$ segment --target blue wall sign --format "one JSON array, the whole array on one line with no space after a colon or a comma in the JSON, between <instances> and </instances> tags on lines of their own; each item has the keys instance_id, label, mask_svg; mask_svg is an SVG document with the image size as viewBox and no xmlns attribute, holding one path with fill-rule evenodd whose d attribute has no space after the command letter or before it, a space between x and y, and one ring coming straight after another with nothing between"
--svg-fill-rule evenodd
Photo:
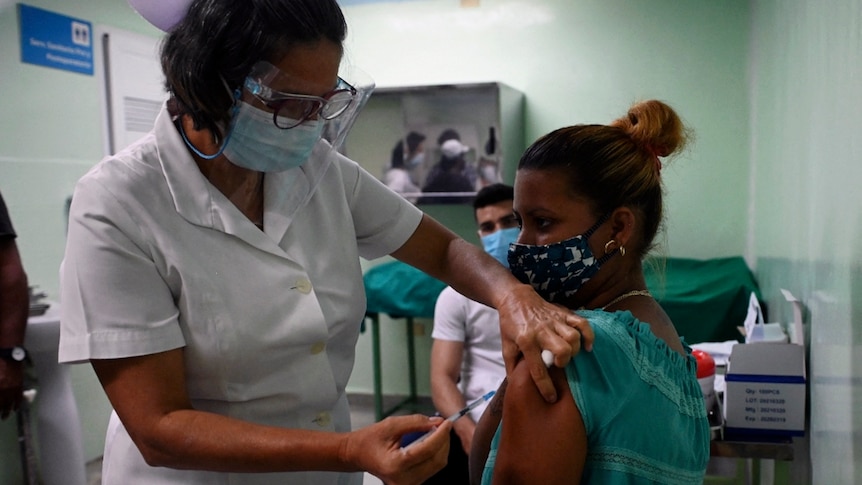
<instances>
[{"instance_id":1,"label":"blue wall sign","mask_svg":"<svg viewBox=\"0 0 862 485\"><path fill-rule=\"evenodd\" d=\"M62 15L56 13L22 4L18 4L21 39L21 58L22 62L93 75L93 55L92 26L90 22Z\"/></svg>"}]
</instances>

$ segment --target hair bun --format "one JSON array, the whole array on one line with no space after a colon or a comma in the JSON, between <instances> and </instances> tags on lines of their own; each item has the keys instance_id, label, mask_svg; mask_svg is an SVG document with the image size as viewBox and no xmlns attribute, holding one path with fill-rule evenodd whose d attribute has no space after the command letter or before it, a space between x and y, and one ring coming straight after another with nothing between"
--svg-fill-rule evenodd
<instances>
[{"instance_id":1,"label":"hair bun","mask_svg":"<svg viewBox=\"0 0 862 485\"><path fill-rule=\"evenodd\" d=\"M644 148L654 156L659 157L666 157L673 152L669 150L665 147L660 145L645 144Z\"/></svg>"},{"instance_id":2,"label":"hair bun","mask_svg":"<svg viewBox=\"0 0 862 485\"><path fill-rule=\"evenodd\" d=\"M610 125L623 129L641 149L655 157L666 157L683 148L690 136L687 129L678 115L670 106L660 100L648 100L632 104L626 115L614 121Z\"/></svg>"}]
</instances>

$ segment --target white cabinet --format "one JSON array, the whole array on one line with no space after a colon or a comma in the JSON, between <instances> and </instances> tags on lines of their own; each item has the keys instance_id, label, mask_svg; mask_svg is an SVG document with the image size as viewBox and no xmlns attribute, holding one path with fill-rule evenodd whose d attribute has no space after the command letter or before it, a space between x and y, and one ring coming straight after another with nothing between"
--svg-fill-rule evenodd
<instances>
[{"instance_id":1,"label":"white cabinet","mask_svg":"<svg viewBox=\"0 0 862 485\"><path fill-rule=\"evenodd\" d=\"M468 178L474 192L489 182L498 181L512 182L518 160L525 147L524 138L524 97L522 93L501 83L484 83L377 88L358 117L345 143L344 152L381 180L391 167L393 150L398 142L405 139L408 133L415 132L424 135L425 162L409 168L409 175L417 187L423 188L442 157L438 137L448 130L456 130L461 142L470 149L465 153L464 176ZM422 193L418 199L420 204L439 202L443 200L430 193Z\"/></svg>"}]
</instances>

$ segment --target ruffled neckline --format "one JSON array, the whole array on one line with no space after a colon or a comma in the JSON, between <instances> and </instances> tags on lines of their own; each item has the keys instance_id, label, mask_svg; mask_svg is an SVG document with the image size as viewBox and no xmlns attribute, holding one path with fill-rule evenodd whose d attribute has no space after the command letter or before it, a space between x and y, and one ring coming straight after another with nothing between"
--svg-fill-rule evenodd
<instances>
[{"instance_id":1,"label":"ruffled neckline","mask_svg":"<svg viewBox=\"0 0 862 485\"><path fill-rule=\"evenodd\" d=\"M685 356L670 348L666 342L652 333L650 326L634 317L630 311L609 312L600 310L580 310L575 313L589 320L592 325L600 324L603 331L631 362L641 379L655 386L670 399L678 404L680 412L692 416L701 416L704 412L704 405L702 399L702 393L696 378L696 361L691 352L691 347L681 338L686 354Z\"/></svg>"}]
</instances>

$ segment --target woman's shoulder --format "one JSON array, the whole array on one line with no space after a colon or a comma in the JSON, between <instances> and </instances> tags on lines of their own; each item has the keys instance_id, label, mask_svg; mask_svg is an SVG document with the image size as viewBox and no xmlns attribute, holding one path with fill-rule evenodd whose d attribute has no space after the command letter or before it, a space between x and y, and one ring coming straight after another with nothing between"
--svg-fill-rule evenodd
<instances>
[{"instance_id":1,"label":"woman's shoulder","mask_svg":"<svg viewBox=\"0 0 862 485\"><path fill-rule=\"evenodd\" d=\"M696 369L696 363L687 346L685 356L674 350L663 340L653 333L649 324L641 321L628 311L607 312L600 310L581 310L576 313L588 320L595 334L595 340L592 352L585 353L600 364L609 365L619 365L623 363L618 359L621 355L627 357L626 361L636 368L645 363L678 377L687 376Z\"/></svg>"},{"instance_id":2,"label":"woman's shoulder","mask_svg":"<svg viewBox=\"0 0 862 485\"><path fill-rule=\"evenodd\" d=\"M643 383L648 386L656 389L668 399L676 404L682 413L693 416L701 414L703 410L702 395L696 379L696 361L688 349L685 356L672 349L664 341L653 334L648 324L640 321L627 311L610 312L600 311L577 311L578 314L588 319L595 333L595 339L592 352L580 352L567 368L568 377L588 384L603 377L608 379Z\"/></svg>"}]
</instances>

